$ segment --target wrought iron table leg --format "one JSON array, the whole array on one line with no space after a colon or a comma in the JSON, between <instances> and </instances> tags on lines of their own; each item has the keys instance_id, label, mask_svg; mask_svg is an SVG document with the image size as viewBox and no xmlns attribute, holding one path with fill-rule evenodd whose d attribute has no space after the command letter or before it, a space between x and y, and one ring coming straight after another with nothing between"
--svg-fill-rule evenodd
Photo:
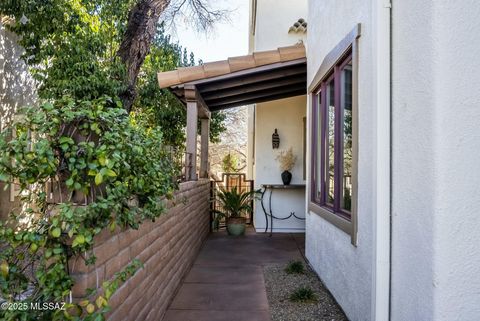
<instances>
[{"instance_id":1,"label":"wrought iron table leg","mask_svg":"<svg viewBox=\"0 0 480 321\"><path fill-rule=\"evenodd\" d=\"M268 215L263 202L265 193L267 189L265 186L264 189L261 194L261 205L264 212L266 223L266 225L264 233L267 233L268 229Z\"/></svg>"},{"instance_id":2,"label":"wrought iron table leg","mask_svg":"<svg viewBox=\"0 0 480 321\"><path fill-rule=\"evenodd\" d=\"M272 205L272 201L273 187L270 191L269 199L269 203L270 219L270 234L269 236L271 237L273 233L273 218Z\"/></svg>"}]
</instances>

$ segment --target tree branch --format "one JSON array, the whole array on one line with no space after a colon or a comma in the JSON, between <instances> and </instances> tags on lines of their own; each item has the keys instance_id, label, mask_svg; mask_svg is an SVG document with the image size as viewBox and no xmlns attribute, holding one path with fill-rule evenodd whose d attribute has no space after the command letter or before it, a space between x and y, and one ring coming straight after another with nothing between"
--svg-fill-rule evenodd
<instances>
[{"instance_id":1,"label":"tree branch","mask_svg":"<svg viewBox=\"0 0 480 321\"><path fill-rule=\"evenodd\" d=\"M136 97L136 83L140 69L149 51L156 32L156 25L162 15L172 22L178 14L187 17L196 26L197 30L204 31L209 31L217 21L226 19L227 11L223 10L212 10L208 4L208 0L138 0L130 11L126 30L119 49L118 54L127 68L126 89L120 95L125 109L130 112L134 101Z\"/></svg>"},{"instance_id":2,"label":"tree branch","mask_svg":"<svg viewBox=\"0 0 480 321\"><path fill-rule=\"evenodd\" d=\"M123 37L122 42L118 51L118 55L126 66L127 76L126 90L120 96L123 102L125 109L129 112L136 97L136 82L141 67L150 49L150 46L154 38L156 30L156 25L161 15L170 3L170 0L139 0L130 11L126 31Z\"/></svg>"}]
</instances>

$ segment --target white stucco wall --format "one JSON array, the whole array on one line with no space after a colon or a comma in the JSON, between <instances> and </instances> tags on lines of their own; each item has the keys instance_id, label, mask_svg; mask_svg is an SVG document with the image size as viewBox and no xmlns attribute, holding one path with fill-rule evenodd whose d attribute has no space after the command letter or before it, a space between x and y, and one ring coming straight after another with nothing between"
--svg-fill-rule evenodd
<instances>
[{"instance_id":1,"label":"white stucco wall","mask_svg":"<svg viewBox=\"0 0 480 321\"><path fill-rule=\"evenodd\" d=\"M303 178L303 118L306 114L306 97L297 97L249 106L247 171L248 177L254 179L256 188L260 188L260 184L282 183L277 162L275 158L278 152L272 149L271 136L275 128L278 129L281 139L281 149L291 147L298 158L293 173L292 184L305 182ZM289 28L300 18L307 19L307 0L300 0L292 2L291 0L257 0L255 35L250 29L250 51L258 51L271 50L284 46L289 46L306 40L306 33L289 33ZM272 199L272 212L280 217L288 216L291 212L295 212L298 217L305 217L305 189L293 190L274 191ZM287 220L273 220L274 232L286 232L305 231L305 221L293 217ZM265 219L261 205L257 202L255 206L255 226L258 231L263 231L265 227ZM265 203L268 207L268 195L265 195Z\"/></svg>"},{"instance_id":2,"label":"white stucco wall","mask_svg":"<svg viewBox=\"0 0 480 321\"><path fill-rule=\"evenodd\" d=\"M392 207L393 212L392 251L392 320L453 321L472 321L480 319L480 214L480 195L478 191L480 155L480 65L477 60L480 55L479 26L480 7L477 0L465 0L460 3L452 1L429 1L403 0L394 2L393 13L393 182Z\"/></svg>"},{"instance_id":3,"label":"white stucco wall","mask_svg":"<svg viewBox=\"0 0 480 321\"><path fill-rule=\"evenodd\" d=\"M300 18L307 19L307 0L257 0L257 9L255 34L250 43L251 50L256 51L271 50L283 46L290 46L306 38L306 34L300 33L288 33L290 27Z\"/></svg>"},{"instance_id":4,"label":"white stucco wall","mask_svg":"<svg viewBox=\"0 0 480 321\"><path fill-rule=\"evenodd\" d=\"M292 172L292 179L291 184L304 184L303 173L303 119L306 114L306 95L264 103L257 104L255 122L255 188L260 189L262 184L282 184L280 164L275 159L281 150L287 150L291 147L294 155L298 157ZM272 196L272 211L275 216L282 217L289 216L290 212L294 212L298 217L305 217L305 189L294 190L288 189L286 190L274 190ZM294 232L305 231L305 221L292 217L287 220L273 220L273 232ZM259 231L265 231L265 219L260 202L255 203L255 228ZM280 149L272 149L272 135L276 127L280 138ZM269 191L264 198L264 203L268 211Z\"/></svg>"},{"instance_id":5,"label":"white stucco wall","mask_svg":"<svg viewBox=\"0 0 480 321\"><path fill-rule=\"evenodd\" d=\"M325 57L358 23L362 23L362 34L359 40L359 70L358 89L359 131L358 142L359 146L358 163L358 247L353 246L349 235L314 213L307 214L306 233L306 255L311 264L343 309L350 320L372 320L372 281L373 241L373 219L375 214L375 158L376 130L374 125L376 116L373 89L373 77L374 73L372 44L373 40L371 6L371 1L348 1L327 0L323 1L309 1L307 51L308 67L308 85Z\"/></svg>"},{"instance_id":6,"label":"white stucco wall","mask_svg":"<svg viewBox=\"0 0 480 321\"><path fill-rule=\"evenodd\" d=\"M0 19L0 130L4 129L13 119L16 111L23 106L35 104L37 98L34 81L28 72L27 66L20 58L24 50L17 44L17 36L6 30L5 26ZM18 205L18 200L14 202L10 201L13 194L12 188L4 189L4 184L0 182L0 219L6 219L11 208Z\"/></svg>"},{"instance_id":7,"label":"white stucco wall","mask_svg":"<svg viewBox=\"0 0 480 321\"><path fill-rule=\"evenodd\" d=\"M27 67L21 57L23 50L17 43L17 36L7 30L0 19L0 129L8 124L11 120L16 110L20 107L33 104L36 100L35 84L28 71Z\"/></svg>"}]
</instances>

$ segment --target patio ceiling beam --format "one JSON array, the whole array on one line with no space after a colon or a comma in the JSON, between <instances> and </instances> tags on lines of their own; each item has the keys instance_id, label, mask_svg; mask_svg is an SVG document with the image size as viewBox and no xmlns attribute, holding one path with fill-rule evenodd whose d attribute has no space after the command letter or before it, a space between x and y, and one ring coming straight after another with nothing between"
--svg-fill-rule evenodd
<instances>
[{"instance_id":1,"label":"patio ceiling beam","mask_svg":"<svg viewBox=\"0 0 480 321\"><path fill-rule=\"evenodd\" d=\"M210 92L202 94L202 96L206 102L214 99L225 98L242 94L250 93L255 92L262 90L273 89L284 86L288 85L295 86L301 84L306 85L306 74L301 74L289 77L277 79L269 81L263 81L258 83L254 83L243 86L236 88L221 90L214 92Z\"/></svg>"},{"instance_id":2,"label":"patio ceiling beam","mask_svg":"<svg viewBox=\"0 0 480 321\"><path fill-rule=\"evenodd\" d=\"M221 90L265 81L275 80L292 76L306 74L306 63L297 64L299 63L284 68L274 69L263 71L247 72L245 71L236 73L234 78L232 74L228 77L222 76L223 79L208 79L211 81L203 84L201 83L196 84L199 90L203 94L209 92Z\"/></svg>"},{"instance_id":3,"label":"patio ceiling beam","mask_svg":"<svg viewBox=\"0 0 480 321\"><path fill-rule=\"evenodd\" d=\"M245 101L251 101L257 99L262 99L266 97L279 95L280 94L287 94L294 92L302 91L306 94L306 83L302 82L294 85L288 85L272 89L256 91L251 93L242 94L234 96L229 97L224 99L219 99L208 101L209 108L213 108L225 105L228 105Z\"/></svg>"},{"instance_id":4,"label":"patio ceiling beam","mask_svg":"<svg viewBox=\"0 0 480 321\"><path fill-rule=\"evenodd\" d=\"M249 100L239 101L239 102L227 104L215 107L211 107L211 111L214 112L226 109L237 107L254 104L259 103L272 101L298 96L305 95L305 90L298 90L298 91L287 93L283 93L270 96L267 96L255 99Z\"/></svg>"}]
</instances>

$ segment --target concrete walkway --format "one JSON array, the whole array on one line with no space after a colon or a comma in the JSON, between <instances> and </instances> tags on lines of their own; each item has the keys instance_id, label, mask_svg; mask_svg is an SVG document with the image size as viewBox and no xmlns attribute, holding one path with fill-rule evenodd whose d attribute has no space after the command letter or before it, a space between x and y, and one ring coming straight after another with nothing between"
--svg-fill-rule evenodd
<instances>
[{"instance_id":1,"label":"concrete walkway","mask_svg":"<svg viewBox=\"0 0 480 321\"><path fill-rule=\"evenodd\" d=\"M270 316L264 281L263 270L262 266L270 263L286 263L291 260L301 259L301 252L304 248L304 236L299 234L275 234L271 237L249 231L245 237L230 237L223 233L213 233L204 245L191 270L185 279L165 315L163 321L271 321Z\"/></svg>"}]
</instances>

